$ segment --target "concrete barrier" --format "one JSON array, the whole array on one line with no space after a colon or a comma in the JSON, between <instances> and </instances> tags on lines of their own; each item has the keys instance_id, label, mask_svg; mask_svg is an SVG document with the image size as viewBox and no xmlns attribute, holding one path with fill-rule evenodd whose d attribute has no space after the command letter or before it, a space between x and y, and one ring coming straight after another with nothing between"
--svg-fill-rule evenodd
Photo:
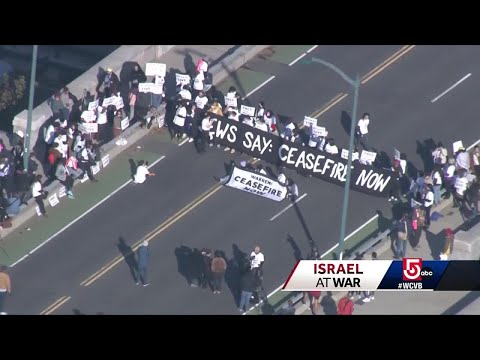
<instances>
[{"instance_id":1,"label":"concrete barrier","mask_svg":"<svg viewBox=\"0 0 480 360\"><path fill-rule=\"evenodd\" d=\"M144 68L145 64L153 59L158 58L173 48L176 45L124 45L119 48L103 59L87 71L67 85L71 92L79 97L83 94L83 90L87 89L93 94L98 83L97 79L98 69L101 67L106 70L109 66L118 76L124 62L129 61L137 62ZM32 129L30 143L32 148L36 144L41 126L53 115L49 105L45 101L34 109L32 113ZM13 120L13 127L14 131L21 130L26 134L26 130L28 111L25 110L15 116Z\"/></svg>"},{"instance_id":2,"label":"concrete barrier","mask_svg":"<svg viewBox=\"0 0 480 360\"><path fill-rule=\"evenodd\" d=\"M123 46L119 49L97 64L84 74L71 83L67 85L72 92L78 91L82 92L85 87L83 84L91 86L86 89L95 89L97 82L96 77L99 66L105 67L111 67L118 74L124 61L136 61L144 68L145 63L150 62L173 48L174 45L140 45L138 46ZM230 73L238 69L255 56L271 45L244 45L215 65L210 70L213 76L213 83L216 85L228 77ZM19 214L12 219L13 227L2 230L2 236L5 237L31 218L37 216L35 208L36 204L34 200L30 199L27 205L23 205ZM136 142L149 133L149 130L140 128L140 123L135 123L123 132L122 137L126 139L130 145ZM128 147L122 146L116 146L115 139L101 147L100 152L101 156L109 155L110 161ZM37 131L52 114L50 109L46 102L34 109L35 116L33 117L38 122L42 122L37 127ZM63 187L58 181L54 181L44 190L48 191L49 195L58 194ZM14 130L21 130L25 132L26 124L26 113L24 118L20 118L20 114L15 117L17 126L14 119ZM32 134L31 145L35 144L38 134L33 138L34 128L32 125ZM72 85L79 79L79 84ZM48 201L45 202L46 207L49 207ZM89 79L83 78L88 74ZM140 52L135 55L135 50ZM78 180L75 184L79 184Z\"/></svg>"},{"instance_id":3,"label":"concrete barrier","mask_svg":"<svg viewBox=\"0 0 480 360\"><path fill-rule=\"evenodd\" d=\"M450 256L449 260L478 260L480 256L480 224L477 224L467 231L458 231L455 235L455 239L453 245L453 250Z\"/></svg>"}]
</instances>

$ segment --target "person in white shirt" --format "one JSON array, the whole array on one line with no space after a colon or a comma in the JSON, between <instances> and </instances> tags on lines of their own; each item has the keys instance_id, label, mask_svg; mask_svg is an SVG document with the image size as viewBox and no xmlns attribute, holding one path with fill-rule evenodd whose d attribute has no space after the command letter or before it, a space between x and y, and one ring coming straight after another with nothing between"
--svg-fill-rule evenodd
<instances>
[{"instance_id":1,"label":"person in white shirt","mask_svg":"<svg viewBox=\"0 0 480 360\"><path fill-rule=\"evenodd\" d=\"M208 102L208 99L204 92L205 91L200 91L196 97L195 100L196 108L203 111L205 107Z\"/></svg>"},{"instance_id":2,"label":"person in white shirt","mask_svg":"<svg viewBox=\"0 0 480 360\"><path fill-rule=\"evenodd\" d=\"M283 131L280 136L288 141L289 140L292 142L294 142L296 137L294 131L296 127L292 119L288 119L284 128Z\"/></svg>"},{"instance_id":3,"label":"person in white shirt","mask_svg":"<svg viewBox=\"0 0 480 360\"><path fill-rule=\"evenodd\" d=\"M187 115L187 111L185 101L182 101L178 107L175 116L173 120L174 128L174 133L175 135L178 139L187 137L186 136L185 131L185 120Z\"/></svg>"},{"instance_id":4,"label":"person in white shirt","mask_svg":"<svg viewBox=\"0 0 480 360\"><path fill-rule=\"evenodd\" d=\"M91 182L98 182L98 181L94 176L92 170L92 166L95 166L96 164L95 158L96 156L91 143L90 143L79 152L79 158L78 167L83 171L81 172L87 173L88 176Z\"/></svg>"},{"instance_id":5,"label":"person in white shirt","mask_svg":"<svg viewBox=\"0 0 480 360\"><path fill-rule=\"evenodd\" d=\"M66 159L68 154L68 138L66 134L66 131L62 130L62 133L61 133L55 138L54 143L57 143L58 145L57 149L59 150L62 155L62 157Z\"/></svg>"},{"instance_id":6,"label":"person in white shirt","mask_svg":"<svg viewBox=\"0 0 480 360\"><path fill-rule=\"evenodd\" d=\"M207 116L202 120L201 125L201 138L202 140L200 150L201 148L201 152L204 152L207 144L212 148L213 144L210 138L210 132L213 128L214 126L213 124L215 120L209 116Z\"/></svg>"},{"instance_id":7,"label":"person in white shirt","mask_svg":"<svg viewBox=\"0 0 480 360\"><path fill-rule=\"evenodd\" d=\"M277 134L277 120L272 110L267 110L264 115L263 118L268 127L268 131L272 133Z\"/></svg>"},{"instance_id":8,"label":"person in white shirt","mask_svg":"<svg viewBox=\"0 0 480 360\"><path fill-rule=\"evenodd\" d=\"M329 139L325 147L325 152L326 152L330 154L334 155L339 153L338 147L336 146L334 141L333 139Z\"/></svg>"},{"instance_id":9,"label":"person in white shirt","mask_svg":"<svg viewBox=\"0 0 480 360\"><path fill-rule=\"evenodd\" d=\"M184 100L191 101L192 99L192 94L188 85L184 85L179 93L180 100Z\"/></svg>"},{"instance_id":10,"label":"person in white shirt","mask_svg":"<svg viewBox=\"0 0 480 360\"><path fill-rule=\"evenodd\" d=\"M456 157L456 163L457 171L461 169L463 169L469 171L470 167L470 157L467 151L463 147L458 150Z\"/></svg>"},{"instance_id":11,"label":"person in white shirt","mask_svg":"<svg viewBox=\"0 0 480 360\"><path fill-rule=\"evenodd\" d=\"M96 121L98 125L98 131L96 135L96 139L98 142L102 142L105 140L105 136L107 124L107 107L99 106L97 108L97 117Z\"/></svg>"},{"instance_id":12,"label":"person in white shirt","mask_svg":"<svg viewBox=\"0 0 480 360\"><path fill-rule=\"evenodd\" d=\"M264 256L261 250L260 246L256 246L253 251L250 255L250 269L256 272L256 276L260 278L262 277L264 260L265 260Z\"/></svg>"},{"instance_id":13,"label":"person in white shirt","mask_svg":"<svg viewBox=\"0 0 480 360\"><path fill-rule=\"evenodd\" d=\"M277 179L278 182L282 185L286 186L287 184L287 179L282 169L280 169L279 172Z\"/></svg>"},{"instance_id":14,"label":"person in white shirt","mask_svg":"<svg viewBox=\"0 0 480 360\"><path fill-rule=\"evenodd\" d=\"M45 208L43 200L45 196L45 194L41 183L42 175L38 174L40 175L36 175L35 179L32 186L32 196L37 204L39 209L40 215L41 216L47 217Z\"/></svg>"},{"instance_id":15,"label":"person in white shirt","mask_svg":"<svg viewBox=\"0 0 480 360\"><path fill-rule=\"evenodd\" d=\"M436 164L432 172L431 176L433 183L434 201L435 205L439 204L441 200L441 189L443 181L442 180L442 174L440 164Z\"/></svg>"},{"instance_id":16,"label":"person in white shirt","mask_svg":"<svg viewBox=\"0 0 480 360\"><path fill-rule=\"evenodd\" d=\"M448 164L446 164L443 168L443 180L444 186L447 192L447 194L446 198L449 198L454 193L455 189L454 190L456 168L455 165L455 159L453 158L449 158L448 160Z\"/></svg>"},{"instance_id":17,"label":"person in white shirt","mask_svg":"<svg viewBox=\"0 0 480 360\"><path fill-rule=\"evenodd\" d=\"M228 91L226 97L231 98L238 98L237 91L236 93L236 88L233 86L231 86Z\"/></svg>"},{"instance_id":18,"label":"person in white shirt","mask_svg":"<svg viewBox=\"0 0 480 360\"><path fill-rule=\"evenodd\" d=\"M265 113L265 105L263 101L260 101L258 105L257 104L256 115L255 115L257 118L262 117L263 117Z\"/></svg>"},{"instance_id":19,"label":"person in white shirt","mask_svg":"<svg viewBox=\"0 0 480 360\"><path fill-rule=\"evenodd\" d=\"M480 181L480 149L478 145L477 144L474 148L474 150L472 156L472 163L475 176L476 174L477 180L478 181Z\"/></svg>"},{"instance_id":20,"label":"person in white shirt","mask_svg":"<svg viewBox=\"0 0 480 360\"><path fill-rule=\"evenodd\" d=\"M44 131L44 138L45 142L49 145L51 145L55 139L56 135L55 137L56 128L59 128L60 126L60 122L58 119L54 121L54 123L49 125Z\"/></svg>"},{"instance_id":21,"label":"person in white shirt","mask_svg":"<svg viewBox=\"0 0 480 360\"><path fill-rule=\"evenodd\" d=\"M193 88L197 93L204 90L204 81L205 79L204 72L200 70L195 77L194 80L193 84Z\"/></svg>"},{"instance_id":22,"label":"person in white shirt","mask_svg":"<svg viewBox=\"0 0 480 360\"><path fill-rule=\"evenodd\" d=\"M465 193L468 187L469 183L467 177L467 172L464 170L459 170L458 173L457 177L456 177L454 186L455 190L454 195L454 207L461 207L465 205Z\"/></svg>"},{"instance_id":23,"label":"person in white shirt","mask_svg":"<svg viewBox=\"0 0 480 360\"><path fill-rule=\"evenodd\" d=\"M148 162L144 162L142 159L138 164L135 175L134 176L134 183L139 184L145 183L147 175L148 176L155 176L155 173L149 171L148 166Z\"/></svg>"},{"instance_id":24,"label":"person in white shirt","mask_svg":"<svg viewBox=\"0 0 480 360\"><path fill-rule=\"evenodd\" d=\"M75 138L73 146L73 150L77 156L78 157L79 152L85 147L86 143L85 135L82 133L78 133L76 137Z\"/></svg>"},{"instance_id":25,"label":"person in white shirt","mask_svg":"<svg viewBox=\"0 0 480 360\"><path fill-rule=\"evenodd\" d=\"M433 160L434 164L438 164L442 166L446 164L447 162L448 151L447 150L440 141L437 147L432 153Z\"/></svg>"},{"instance_id":26,"label":"person in white shirt","mask_svg":"<svg viewBox=\"0 0 480 360\"><path fill-rule=\"evenodd\" d=\"M431 184L427 184L425 189L424 192L424 201L423 205L425 212L425 228L428 228L430 225L430 216L432 205L433 207L434 199L433 187Z\"/></svg>"},{"instance_id":27,"label":"person in white shirt","mask_svg":"<svg viewBox=\"0 0 480 360\"><path fill-rule=\"evenodd\" d=\"M362 117L358 122L357 124L356 137L355 136L356 143L355 145L361 144L364 149L368 151L368 142L369 124L370 120L369 115L368 113L364 113Z\"/></svg>"}]
</instances>

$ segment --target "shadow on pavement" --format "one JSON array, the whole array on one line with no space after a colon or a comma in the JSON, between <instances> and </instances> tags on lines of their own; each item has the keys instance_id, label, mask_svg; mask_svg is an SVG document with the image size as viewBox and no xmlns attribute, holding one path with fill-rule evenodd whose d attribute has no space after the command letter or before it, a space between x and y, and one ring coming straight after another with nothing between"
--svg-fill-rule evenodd
<instances>
[{"instance_id":1,"label":"shadow on pavement","mask_svg":"<svg viewBox=\"0 0 480 360\"><path fill-rule=\"evenodd\" d=\"M293 206L298 217L304 230L310 246L315 246L314 241L312 236L306 223L302 213L299 207L297 202L293 202Z\"/></svg>"},{"instance_id":2,"label":"shadow on pavement","mask_svg":"<svg viewBox=\"0 0 480 360\"><path fill-rule=\"evenodd\" d=\"M468 306L480 297L480 292L476 291L471 291L473 292L470 292L465 296L442 313L441 315L455 315Z\"/></svg>"},{"instance_id":3,"label":"shadow on pavement","mask_svg":"<svg viewBox=\"0 0 480 360\"><path fill-rule=\"evenodd\" d=\"M117 247L120 252L124 258L125 261L129 268L132 277L134 281L136 280L136 276L137 262L135 258L135 254L130 246L126 243L124 238L123 237L119 237Z\"/></svg>"},{"instance_id":4,"label":"shadow on pavement","mask_svg":"<svg viewBox=\"0 0 480 360\"><path fill-rule=\"evenodd\" d=\"M287 236L287 241L290 245L291 246L294 253L293 254L295 258L296 261L299 261L303 259L302 255L301 250L295 240L290 233Z\"/></svg>"},{"instance_id":5,"label":"shadow on pavement","mask_svg":"<svg viewBox=\"0 0 480 360\"><path fill-rule=\"evenodd\" d=\"M134 159L130 158L128 160L130 167L130 174L132 179L133 179L136 173L137 168L137 164Z\"/></svg>"}]
</instances>

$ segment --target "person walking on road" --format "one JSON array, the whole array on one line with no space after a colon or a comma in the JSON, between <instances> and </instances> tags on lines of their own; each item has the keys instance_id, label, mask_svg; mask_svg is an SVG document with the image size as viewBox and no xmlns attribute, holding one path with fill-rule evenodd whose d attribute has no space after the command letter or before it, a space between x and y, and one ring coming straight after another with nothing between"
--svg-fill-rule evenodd
<instances>
[{"instance_id":1,"label":"person walking on road","mask_svg":"<svg viewBox=\"0 0 480 360\"><path fill-rule=\"evenodd\" d=\"M358 122L357 125L355 141L355 145L361 144L364 150L368 151L369 147L368 141L369 125L369 121L370 121L368 113L364 113L362 117Z\"/></svg>"},{"instance_id":2,"label":"person walking on road","mask_svg":"<svg viewBox=\"0 0 480 360\"><path fill-rule=\"evenodd\" d=\"M409 232L407 215L406 212L398 223L397 231L397 235L395 241L395 257L401 259L406 256L407 243Z\"/></svg>"},{"instance_id":3,"label":"person walking on road","mask_svg":"<svg viewBox=\"0 0 480 360\"><path fill-rule=\"evenodd\" d=\"M4 305L7 294L11 294L11 282L10 277L7 273L7 266L2 265L0 268L0 315L7 315L7 314L4 310Z\"/></svg>"},{"instance_id":4,"label":"person walking on road","mask_svg":"<svg viewBox=\"0 0 480 360\"><path fill-rule=\"evenodd\" d=\"M211 269L213 284L213 294L220 294L222 289L222 282L227 268L227 264L225 260L221 255L220 251L216 251L213 259L211 263Z\"/></svg>"},{"instance_id":5,"label":"person walking on road","mask_svg":"<svg viewBox=\"0 0 480 360\"><path fill-rule=\"evenodd\" d=\"M145 287L149 285L147 272L150 254L148 241L144 241L141 246L137 250L137 266L136 279L136 283L138 286L141 280L143 286Z\"/></svg>"},{"instance_id":6,"label":"person walking on road","mask_svg":"<svg viewBox=\"0 0 480 360\"><path fill-rule=\"evenodd\" d=\"M355 295L351 292L348 293L348 294L340 299L337 306L337 315L353 315L354 308L354 304L353 300Z\"/></svg>"}]
</instances>

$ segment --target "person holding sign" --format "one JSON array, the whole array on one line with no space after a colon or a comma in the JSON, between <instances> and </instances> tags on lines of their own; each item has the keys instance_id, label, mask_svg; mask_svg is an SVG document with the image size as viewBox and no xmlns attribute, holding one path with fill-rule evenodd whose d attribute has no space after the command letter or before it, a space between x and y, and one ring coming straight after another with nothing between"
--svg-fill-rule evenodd
<instances>
[{"instance_id":1,"label":"person holding sign","mask_svg":"<svg viewBox=\"0 0 480 360\"><path fill-rule=\"evenodd\" d=\"M97 109L97 117L96 121L98 125L98 131L96 135L96 139L98 142L102 142L105 140L105 136L108 119L107 121L107 107L103 106L98 106Z\"/></svg>"},{"instance_id":2,"label":"person holding sign","mask_svg":"<svg viewBox=\"0 0 480 360\"><path fill-rule=\"evenodd\" d=\"M357 125L356 136L355 141L356 139L356 145L361 144L364 149L368 151L368 143L369 123L370 121L368 113L364 113L362 117L358 122Z\"/></svg>"},{"instance_id":3,"label":"person holding sign","mask_svg":"<svg viewBox=\"0 0 480 360\"><path fill-rule=\"evenodd\" d=\"M271 133L278 135L277 126L277 120L272 110L267 110L264 115L263 118L268 127L268 131Z\"/></svg>"},{"instance_id":4,"label":"person holding sign","mask_svg":"<svg viewBox=\"0 0 480 360\"><path fill-rule=\"evenodd\" d=\"M213 124L216 119L209 117L211 116L207 116L202 120L201 127L201 139L200 152L205 152L207 143L211 147L214 145L210 139L210 132L213 128L214 126Z\"/></svg>"},{"instance_id":5,"label":"person holding sign","mask_svg":"<svg viewBox=\"0 0 480 360\"><path fill-rule=\"evenodd\" d=\"M96 166L96 162L95 160L96 156L91 143L89 143L86 147L81 150L79 160L79 166L81 170L85 173L86 172L91 182L98 182L98 181L94 176L92 170L92 166Z\"/></svg>"},{"instance_id":6,"label":"person holding sign","mask_svg":"<svg viewBox=\"0 0 480 360\"><path fill-rule=\"evenodd\" d=\"M296 126L292 119L287 119L286 124L282 133L280 136L288 141L289 140L291 140L291 142L294 142L296 137L294 132L296 128Z\"/></svg>"},{"instance_id":7,"label":"person holding sign","mask_svg":"<svg viewBox=\"0 0 480 360\"><path fill-rule=\"evenodd\" d=\"M204 90L204 81L205 79L204 72L200 70L196 75L193 82L193 88L195 92L195 94L196 96L199 92Z\"/></svg>"}]
</instances>

